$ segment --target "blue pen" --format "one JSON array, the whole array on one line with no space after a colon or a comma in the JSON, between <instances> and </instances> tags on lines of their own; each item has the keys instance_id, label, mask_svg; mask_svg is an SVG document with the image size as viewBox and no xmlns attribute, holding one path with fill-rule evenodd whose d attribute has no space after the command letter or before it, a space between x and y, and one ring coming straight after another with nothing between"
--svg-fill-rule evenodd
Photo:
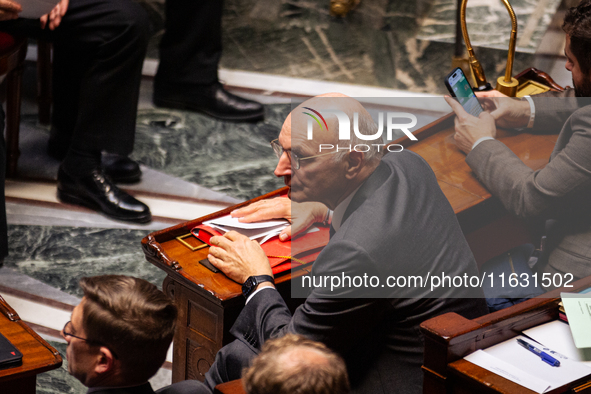
<instances>
[{"instance_id":1,"label":"blue pen","mask_svg":"<svg viewBox=\"0 0 591 394\"><path fill-rule=\"evenodd\" d=\"M552 366L559 367L561 362L548 354L521 339L517 339L518 344L533 353L540 357L543 361Z\"/></svg>"}]
</instances>

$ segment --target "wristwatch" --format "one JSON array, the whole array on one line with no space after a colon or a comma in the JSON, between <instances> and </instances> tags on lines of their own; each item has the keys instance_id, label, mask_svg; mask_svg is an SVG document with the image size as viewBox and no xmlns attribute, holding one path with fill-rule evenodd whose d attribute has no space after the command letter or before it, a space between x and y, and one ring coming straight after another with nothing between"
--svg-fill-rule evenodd
<instances>
[{"instance_id":1,"label":"wristwatch","mask_svg":"<svg viewBox=\"0 0 591 394\"><path fill-rule=\"evenodd\" d=\"M269 275L261 275L257 276L249 276L242 286L242 293L246 299L251 295L260 283L266 282L270 282L274 285L274 278Z\"/></svg>"}]
</instances>

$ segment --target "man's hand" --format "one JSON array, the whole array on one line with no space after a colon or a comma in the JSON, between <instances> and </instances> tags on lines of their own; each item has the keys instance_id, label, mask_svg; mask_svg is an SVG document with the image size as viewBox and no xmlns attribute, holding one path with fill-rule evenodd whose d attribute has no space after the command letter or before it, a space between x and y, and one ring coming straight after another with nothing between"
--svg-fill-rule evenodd
<instances>
[{"instance_id":1,"label":"man's hand","mask_svg":"<svg viewBox=\"0 0 591 394\"><path fill-rule=\"evenodd\" d=\"M491 114L495 120L496 126L504 128L513 128L526 127L529 122L531 109L529 103L525 100L511 98L496 90L481 92L476 93L485 110Z\"/></svg>"},{"instance_id":2,"label":"man's hand","mask_svg":"<svg viewBox=\"0 0 591 394\"><path fill-rule=\"evenodd\" d=\"M454 138L457 146L466 154L470 152L474 143L481 138L489 136L494 138L496 134L495 120L488 112L482 112L478 118L466 112L459 102L449 96L445 96L445 99L457 116L454 121L456 131Z\"/></svg>"},{"instance_id":3,"label":"man's hand","mask_svg":"<svg viewBox=\"0 0 591 394\"><path fill-rule=\"evenodd\" d=\"M241 234L234 231L229 231L223 236L215 236L210 239L211 246L207 258L213 265L222 271L231 279L240 284L244 283L249 276L264 275L268 275L273 276L272 271L267 256L258 243Z\"/></svg>"},{"instance_id":4,"label":"man's hand","mask_svg":"<svg viewBox=\"0 0 591 394\"><path fill-rule=\"evenodd\" d=\"M309 228L314 223L323 221L328 208L323 203L314 202L296 203L287 198L276 198L258 201L243 208L238 209L232 212L230 216L239 218L239 221L247 223L282 218L288 220L292 225L284 229L279 236L280 240L285 241Z\"/></svg>"},{"instance_id":5,"label":"man's hand","mask_svg":"<svg viewBox=\"0 0 591 394\"><path fill-rule=\"evenodd\" d=\"M292 201L289 198L279 197L278 198L266 199L261 200L239 209L237 209L231 212L231 216L238 218L240 222L248 223L281 218L286 219L291 222L292 221L291 210Z\"/></svg>"},{"instance_id":6,"label":"man's hand","mask_svg":"<svg viewBox=\"0 0 591 394\"><path fill-rule=\"evenodd\" d=\"M41 29L45 29L46 25L48 25L49 29L52 30L56 29L60 24L63 17L66 13L69 5L69 0L61 0L52 10L49 14L43 15L40 19L40 23Z\"/></svg>"},{"instance_id":7,"label":"man's hand","mask_svg":"<svg viewBox=\"0 0 591 394\"><path fill-rule=\"evenodd\" d=\"M15 2L7 0L0 0L0 21L10 20L19 18L18 13L22 11L21 5Z\"/></svg>"}]
</instances>

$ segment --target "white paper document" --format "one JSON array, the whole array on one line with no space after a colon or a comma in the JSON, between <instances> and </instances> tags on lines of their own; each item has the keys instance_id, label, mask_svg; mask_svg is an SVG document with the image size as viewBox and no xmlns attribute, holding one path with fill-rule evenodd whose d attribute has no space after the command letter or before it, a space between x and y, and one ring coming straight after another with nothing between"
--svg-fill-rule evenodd
<instances>
[{"instance_id":1,"label":"white paper document","mask_svg":"<svg viewBox=\"0 0 591 394\"><path fill-rule=\"evenodd\" d=\"M60 0L17 0L16 2L20 4L22 8L22 12L19 13L19 17L22 18L38 19L42 16L49 13L57 4Z\"/></svg>"},{"instance_id":2,"label":"white paper document","mask_svg":"<svg viewBox=\"0 0 591 394\"><path fill-rule=\"evenodd\" d=\"M477 350L477 351L464 358L466 360L483 368L495 373L500 376L519 384L531 390L539 393L543 393L550 387L550 383L538 378L523 371L516 370L514 366L502 360L490 355L482 350Z\"/></svg>"},{"instance_id":3,"label":"white paper document","mask_svg":"<svg viewBox=\"0 0 591 394\"><path fill-rule=\"evenodd\" d=\"M538 393L544 393L591 374L591 368L582 363L575 361L524 336L518 336L481 351L476 352L464 358L468 361L480 366ZM557 368L542 361L540 357L524 348L517 343L517 339L522 339L558 359L561 364Z\"/></svg>"},{"instance_id":4,"label":"white paper document","mask_svg":"<svg viewBox=\"0 0 591 394\"><path fill-rule=\"evenodd\" d=\"M579 348L591 348L591 296L588 294L561 293L561 296L565 311L576 347Z\"/></svg>"},{"instance_id":5,"label":"white paper document","mask_svg":"<svg viewBox=\"0 0 591 394\"><path fill-rule=\"evenodd\" d=\"M524 334L547 347L558 350L562 354L572 360L582 362L591 368L591 348L580 349L575 346L574 341L569 324L559 320L555 320L548 323L523 331Z\"/></svg>"},{"instance_id":6,"label":"white paper document","mask_svg":"<svg viewBox=\"0 0 591 394\"><path fill-rule=\"evenodd\" d=\"M248 237L253 240L258 240L260 244L262 244L271 238L280 234L285 227L289 226L289 222L283 219L279 220L273 220L250 223L242 223L237 219L228 215L208 221L202 223L216 229L223 234L229 231L236 231Z\"/></svg>"}]
</instances>

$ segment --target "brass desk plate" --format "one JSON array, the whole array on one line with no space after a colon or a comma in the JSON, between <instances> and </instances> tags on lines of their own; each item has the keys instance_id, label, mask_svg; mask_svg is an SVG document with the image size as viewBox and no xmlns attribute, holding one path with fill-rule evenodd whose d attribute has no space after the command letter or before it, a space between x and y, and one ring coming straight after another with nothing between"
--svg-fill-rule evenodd
<instances>
[{"instance_id":1,"label":"brass desk plate","mask_svg":"<svg viewBox=\"0 0 591 394\"><path fill-rule=\"evenodd\" d=\"M535 81L530 80L526 80L526 81L520 84L517 89L516 97L523 97L527 95L530 96L549 91L550 89L549 87Z\"/></svg>"},{"instance_id":2,"label":"brass desk plate","mask_svg":"<svg viewBox=\"0 0 591 394\"><path fill-rule=\"evenodd\" d=\"M187 242L184 239L194 235L192 233L188 233L181 236L176 237L176 239L193 252L204 248L209 246L208 244L204 243L200 245L196 246L191 245Z\"/></svg>"}]
</instances>

